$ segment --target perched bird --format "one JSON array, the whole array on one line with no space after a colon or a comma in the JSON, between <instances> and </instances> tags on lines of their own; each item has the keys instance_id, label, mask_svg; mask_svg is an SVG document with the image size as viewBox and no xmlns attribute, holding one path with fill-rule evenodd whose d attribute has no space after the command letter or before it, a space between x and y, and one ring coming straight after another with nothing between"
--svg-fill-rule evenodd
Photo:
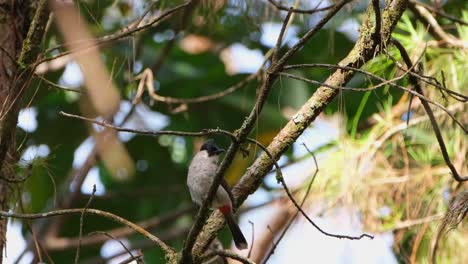
<instances>
[{"instance_id":1,"label":"perched bird","mask_svg":"<svg viewBox=\"0 0 468 264\"><path fill-rule=\"evenodd\" d=\"M219 155L224 152L224 149L220 149L211 138L205 142L201 147L199 152L193 158L189 167L188 172L187 182L192 200L197 204L201 205L207 196L214 179L218 167ZM211 208L219 209L224 216L227 224L230 230L235 244L238 249L246 249L248 245L242 232L234 219L233 212L233 204L232 195L224 178L223 181L219 187L211 203Z\"/></svg>"}]
</instances>

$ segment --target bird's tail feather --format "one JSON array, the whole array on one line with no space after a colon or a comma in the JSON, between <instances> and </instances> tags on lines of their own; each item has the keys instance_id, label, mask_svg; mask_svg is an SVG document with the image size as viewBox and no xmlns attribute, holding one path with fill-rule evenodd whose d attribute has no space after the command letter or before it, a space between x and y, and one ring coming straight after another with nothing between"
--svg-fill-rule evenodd
<instances>
[{"instance_id":1,"label":"bird's tail feather","mask_svg":"<svg viewBox=\"0 0 468 264\"><path fill-rule=\"evenodd\" d=\"M238 249L242 250L247 248L248 244L242 232L237 224L234 219L234 217L232 213L226 213L228 214L224 214L226 221L227 224L230 230L235 244Z\"/></svg>"}]
</instances>

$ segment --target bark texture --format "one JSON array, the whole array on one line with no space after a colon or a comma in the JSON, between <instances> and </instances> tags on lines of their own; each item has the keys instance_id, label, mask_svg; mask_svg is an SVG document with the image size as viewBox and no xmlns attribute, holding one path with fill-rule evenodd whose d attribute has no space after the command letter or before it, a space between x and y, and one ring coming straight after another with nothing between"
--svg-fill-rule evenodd
<instances>
[{"instance_id":1,"label":"bark texture","mask_svg":"<svg viewBox=\"0 0 468 264\"><path fill-rule=\"evenodd\" d=\"M387 1L387 5L377 20L371 3L368 9L366 18L360 30L360 36L352 50L349 53L339 64L341 66L349 66L360 68L374 57L381 46L387 44L391 36L393 30L407 6L407 0L395 0L391 1ZM339 91L322 85L282 129L273 140L268 147L268 149L275 160L278 160L281 156L315 119L323 110L338 95ZM251 194L257 190L266 174L272 169L274 163L264 152L249 168L242 177L240 182L233 188L233 194L237 200L235 204L240 204ZM197 255L201 254L209 243L224 225L224 221L222 217L218 212L214 212L207 221L202 231L199 235L193 251ZM326 80L326 84L332 86L344 86L354 75L354 71L337 70ZM377 27L375 21L381 22Z\"/></svg>"},{"instance_id":2,"label":"bark texture","mask_svg":"<svg viewBox=\"0 0 468 264\"><path fill-rule=\"evenodd\" d=\"M11 200L11 190L19 180L15 173L15 167L19 157L16 150L16 126L23 95L27 88L32 76L34 67L34 63L37 58L39 48L43 35L47 18L48 17L44 0L36 1L26 1L18 0L12 1L0 0L0 47L0 210L8 211ZM0 221L0 263L3 263L3 253L6 243L6 227L7 219L3 218Z\"/></svg>"}]
</instances>

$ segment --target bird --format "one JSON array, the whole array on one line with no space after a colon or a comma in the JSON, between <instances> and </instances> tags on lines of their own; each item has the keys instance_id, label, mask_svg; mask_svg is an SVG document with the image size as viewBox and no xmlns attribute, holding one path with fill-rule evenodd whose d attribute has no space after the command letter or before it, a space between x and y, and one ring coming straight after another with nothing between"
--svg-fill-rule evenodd
<instances>
[{"instance_id":1,"label":"bird","mask_svg":"<svg viewBox=\"0 0 468 264\"><path fill-rule=\"evenodd\" d=\"M207 196L219 166L219 156L225 151L216 145L213 139L207 139L202 145L200 149L193 158L188 168L187 183L192 201L201 206L204 200ZM210 205L211 208L218 209L223 215L225 219L233 238L235 246L240 250L246 249L248 246L247 242L241 230L234 219L233 210L233 197L224 178L223 178Z\"/></svg>"}]
</instances>

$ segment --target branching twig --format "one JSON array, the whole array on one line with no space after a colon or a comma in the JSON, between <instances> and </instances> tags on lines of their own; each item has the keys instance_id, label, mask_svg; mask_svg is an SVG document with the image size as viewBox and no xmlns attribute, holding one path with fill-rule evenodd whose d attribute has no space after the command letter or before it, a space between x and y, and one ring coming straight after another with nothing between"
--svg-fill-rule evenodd
<instances>
[{"instance_id":1,"label":"branching twig","mask_svg":"<svg viewBox=\"0 0 468 264\"><path fill-rule=\"evenodd\" d=\"M157 216L135 223L139 226L147 230L151 229L169 222L193 210L195 208L191 205L190 205L161 216ZM78 244L78 239L76 238L52 237L47 239L47 249L54 250L62 250L76 247ZM130 228L125 226L105 231L105 235L111 236L116 239L128 236L136 232ZM89 246L98 244L102 243L106 241L106 237L102 236L90 235L82 238L81 241L81 246ZM99 234L102 232L94 232Z\"/></svg>"},{"instance_id":2,"label":"branching twig","mask_svg":"<svg viewBox=\"0 0 468 264\"><path fill-rule=\"evenodd\" d=\"M171 104L188 104L201 103L209 101L218 99L230 94L243 87L260 76L261 70L255 73L248 76L243 80L239 82L220 92L209 95L190 98L178 98L158 95L155 91L153 83L154 78L151 69L145 69L142 73L138 75L135 79L140 79L137 90L137 94L132 102L136 103L139 102L144 90L146 85L148 92L152 99L156 101Z\"/></svg>"},{"instance_id":3,"label":"branching twig","mask_svg":"<svg viewBox=\"0 0 468 264\"><path fill-rule=\"evenodd\" d=\"M272 59L272 63L275 64L277 63L280 50L282 42L288 26L290 22L290 20L292 13L292 6L288 11L281 28L273 53Z\"/></svg>"},{"instance_id":4,"label":"branching twig","mask_svg":"<svg viewBox=\"0 0 468 264\"><path fill-rule=\"evenodd\" d=\"M137 264L142 263L143 263L142 261L143 257L143 253L142 255L141 252L140 253L134 256L130 256L130 257L118 263L121 264L127 264L134 263L135 260Z\"/></svg>"},{"instance_id":5,"label":"branching twig","mask_svg":"<svg viewBox=\"0 0 468 264\"><path fill-rule=\"evenodd\" d=\"M374 237L370 235L366 234L362 234L359 236L352 236L340 235L329 233L320 228L307 214L302 208L303 203L304 203L307 196L304 197L300 206L296 201L291 192L287 186L283 176L280 168L273 156L267 148L262 145L262 144L255 140L257 145L261 148L270 159L274 166L276 171L276 178L279 184L281 183L288 197L300 213L319 231L324 235L341 239L359 240L363 238L363 237L367 237L373 239ZM313 179L309 185L307 193L310 191L311 185L313 183ZM318 171L317 168L313 178L315 180L315 176ZM316 163L315 157L313 155L315 161ZM316 165L317 167L317 162Z\"/></svg>"},{"instance_id":6,"label":"branching twig","mask_svg":"<svg viewBox=\"0 0 468 264\"><path fill-rule=\"evenodd\" d=\"M162 130L158 131L142 130L120 127L105 121L101 121L94 119L68 113L61 111L60 114L64 116L82 120L94 123L103 127L110 128L122 132L127 132L144 135L150 136L173 135L179 136L198 137L210 135L223 135L227 136L232 139L235 139L235 135L228 131L217 128L215 129L206 129L200 132L190 132L176 131Z\"/></svg>"},{"instance_id":7,"label":"branching twig","mask_svg":"<svg viewBox=\"0 0 468 264\"><path fill-rule=\"evenodd\" d=\"M343 235L333 234L325 231L318 226L303 210L299 204L295 200L285 182L283 177L278 177L277 175L277 181L281 183L286 192L286 193L289 198L293 203L295 206L307 220L310 224L311 224L319 231L324 235L336 238L343 239L355 240L359 240L365 237L372 239L374 238L373 236L365 233L358 236L353 236Z\"/></svg>"},{"instance_id":8,"label":"branching twig","mask_svg":"<svg viewBox=\"0 0 468 264\"><path fill-rule=\"evenodd\" d=\"M468 48L468 42L462 40L457 38L450 34L444 31L437 21L428 10L424 7L420 5L416 5L410 1L409 7L414 14L424 23L429 25L429 32L437 39L441 40L450 46L456 47L464 49Z\"/></svg>"},{"instance_id":9,"label":"branching twig","mask_svg":"<svg viewBox=\"0 0 468 264\"><path fill-rule=\"evenodd\" d=\"M215 256L220 256L230 258L239 261L244 264L255 264L255 262L254 262L248 258L242 256L236 253L229 250L215 250L211 252L202 257L202 261L205 260L209 259Z\"/></svg>"},{"instance_id":10,"label":"branching twig","mask_svg":"<svg viewBox=\"0 0 468 264\"><path fill-rule=\"evenodd\" d=\"M314 94L301 108L281 131L280 131L267 148L273 156L275 161L279 158L302 133L318 115L338 93L336 90L325 87L320 87ZM263 178L271 169L274 164L268 155L264 153L252 164L243 176L240 181L233 189L233 193L237 200L238 204L243 201L258 188L261 183ZM376 47L368 43L373 43L369 33L372 32L367 23L364 23L361 29L361 35L353 49L339 64L343 66L348 66L359 67L371 59ZM382 26L382 38L384 42L387 42L396 24L406 7L406 0L396 0L387 4L382 14L383 21ZM209 242L222 227L224 223L220 214L215 211L209 219L209 223L199 236L199 242L194 254L202 251ZM328 79L326 83L331 85L342 86L348 82L354 75L352 71L346 71L336 70ZM280 68L285 64L287 59L300 49L303 45L313 34L314 29L312 29L310 34L306 34L298 43L300 45L287 51L279 61L277 67ZM337 10L331 9L330 12L337 12ZM369 20L368 16L365 20Z\"/></svg>"},{"instance_id":11,"label":"branching twig","mask_svg":"<svg viewBox=\"0 0 468 264\"><path fill-rule=\"evenodd\" d=\"M333 6L325 16L319 21L315 27L310 30L303 36L299 39L297 43L286 52L278 62L275 68L271 68L273 69L280 70L286 64L287 60L291 57L306 44L307 41L315 35L318 31L322 29L325 24L332 18L336 15L337 12L341 10L344 5L352 1L353 0L341 0Z\"/></svg>"},{"instance_id":12,"label":"branching twig","mask_svg":"<svg viewBox=\"0 0 468 264\"><path fill-rule=\"evenodd\" d=\"M446 13L432 6L425 3L420 2L415 0L409 0L410 3L414 5L419 5L431 11L438 15L453 21L462 24L460 25L468 26L468 22L459 18Z\"/></svg>"},{"instance_id":13,"label":"branching twig","mask_svg":"<svg viewBox=\"0 0 468 264\"><path fill-rule=\"evenodd\" d=\"M408 74L414 76L422 81L438 88L452 95L455 100L462 102L468 102L468 96L449 89L441 84L436 78L429 76L425 76L411 71L412 68L408 69L401 69L405 72L397 77L387 80L377 75L362 69L354 67L346 66L342 66L334 64L314 63L308 64L302 64L288 65L284 67L285 72L287 70L310 67L311 67L348 70L354 71L365 75L373 78L380 81L385 85L392 85L398 88L404 87L395 83L400 80ZM376 87L380 87L382 84L380 84ZM369 89L367 88L361 88L364 89Z\"/></svg>"},{"instance_id":14,"label":"branching twig","mask_svg":"<svg viewBox=\"0 0 468 264\"><path fill-rule=\"evenodd\" d=\"M273 255L276 248L283 238L297 217L300 211L298 209L295 214L293 216L289 221L277 240L270 249L266 257L262 263L265 264L268 262L269 258ZM302 143L302 144L313 158L315 166L315 170L311 180L310 181L307 187L307 189L301 202L300 206L301 208L304 204L309 194L314 181L317 175L319 170L317 160L313 152L309 150L309 149L305 143Z\"/></svg>"},{"instance_id":15,"label":"branching twig","mask_svg":"<svg viewBox=\"0 0 468 264\"><path fill-rule=\"evenodd\" d=\"M313 13L325 11L333 8L336 5L330 5L325 7L319 8L318 7L311 9L300 9L284 6L278 3L274 0L267 0L277 9L283 11L292 11L293 13L306 14L313 14Z\"/></svg>"},{"instance_id":16,"label":"branching twig","mask_svg":"<svg viewBox=\"0 0 468 264\"><path fill-rule=\"evenodd\" d=\"M126 245L120 240L111 235L110 233L102 231L95 231L90 233L89 234L89 235L93 235L98 234L106 236L111 239L117 241L128 254L132 257L134 257L134 256L130 249L128 249Z\"/></svg>"},{"instance_id":17,"label":"branching twig","mask_svg":"<svg viewBox=\"0 0 468 264\"><path fill-rule=\"evenodd\" d=\"M434 105L441 109L448 114L455 123L466 133L468 132L468 128L467 128L458 120L456 118L448 109L441 104L430 99L426 97L422 94L400 85L390 82L387 79L386 81L371 87L363 88L346 87L342 86L337 86L309 79L299 76L283 72L279 74L288 77L294 79L303 81L308 83L326 87L333 89L342 90L348 90L364 92L365 91L371 91L382 86L387 85L391 86L396 87L417 97L421 100Z\"/></svg>"},{"instance_id":18,"label":"branching twig","mask_svg":"<svg viewBox=\"0 0 468 264\"><path fill-rule=\"evenodd\" d=\"M191 253L197 237L203 226L208 210L208 204L213 198L222 178L224 173L232 162L235 154L239 148L239 142L243 142L253 128L258 116L262 109L271 88L279 72L290 57L294 55L298 50L304 46L306 42L318 32L349 0L343 0L338 3L319 21L315 27L310 30L291 48L276 62L271 65L267 70L257 98L254 107L236 134L236 141L233 141L228 149L225 157L221 163L214 178L213 183L204 202L201 207L186 241L182 254L181 263L190 262L192 257ZM206 246L208 241L204 241L196 248L195 256ZM272 164L275 160L270 152L264 152L271 158ZM288 23L288 18L283 22L283 26ZM274 165L279 169L275 161Z\"/></svg>"},{"instance_id":19,"label":"branching twig","mask_svg":"<svg viewBox=\"0 0 468 264\"><path fill-rule=\"evenodd\" d=\"M175 253L173 249L157 237L153 235L144 229L130 221L123 218L112 213L96 209L86 209L86 213L101 216L109 219L113 221L127 226L150 240L160 247L164 251L167 256L171 258ZM36 219L53 217L55 216L75 214L82 214L85 208L75 208L71 209L57 210L44 213L28 214L23 214L10 212L0 211L0 216L7 218Z\"/></svg>"},{"instance_id":20,"label":"branching twig","mask_svg":"<svg viewBox=\"0 0 468 264\"><path fill-rule=\"evenodd\" d=\"M158 25L167 18L171 16L178 11L190 5L192 1L188 1L184 3L168 10L164 12L159 16L155 18L141 26L135 27L130 26L125 28L118 32L98 38L91 44L87 44L90 40L83 40L80 42L67 44L80 44L81 42L86 45L80 45L78 49L69 50L61 53L54 56L43 59L38 64L56 59L63 56L73 53L84 51L87 49L125 38L139 32L151 27ZM54 50L61 48L63 46L58 46L45 51L48 53ZM137 26L140 22L138 20Z\"/></svg>"}]
</instances>

